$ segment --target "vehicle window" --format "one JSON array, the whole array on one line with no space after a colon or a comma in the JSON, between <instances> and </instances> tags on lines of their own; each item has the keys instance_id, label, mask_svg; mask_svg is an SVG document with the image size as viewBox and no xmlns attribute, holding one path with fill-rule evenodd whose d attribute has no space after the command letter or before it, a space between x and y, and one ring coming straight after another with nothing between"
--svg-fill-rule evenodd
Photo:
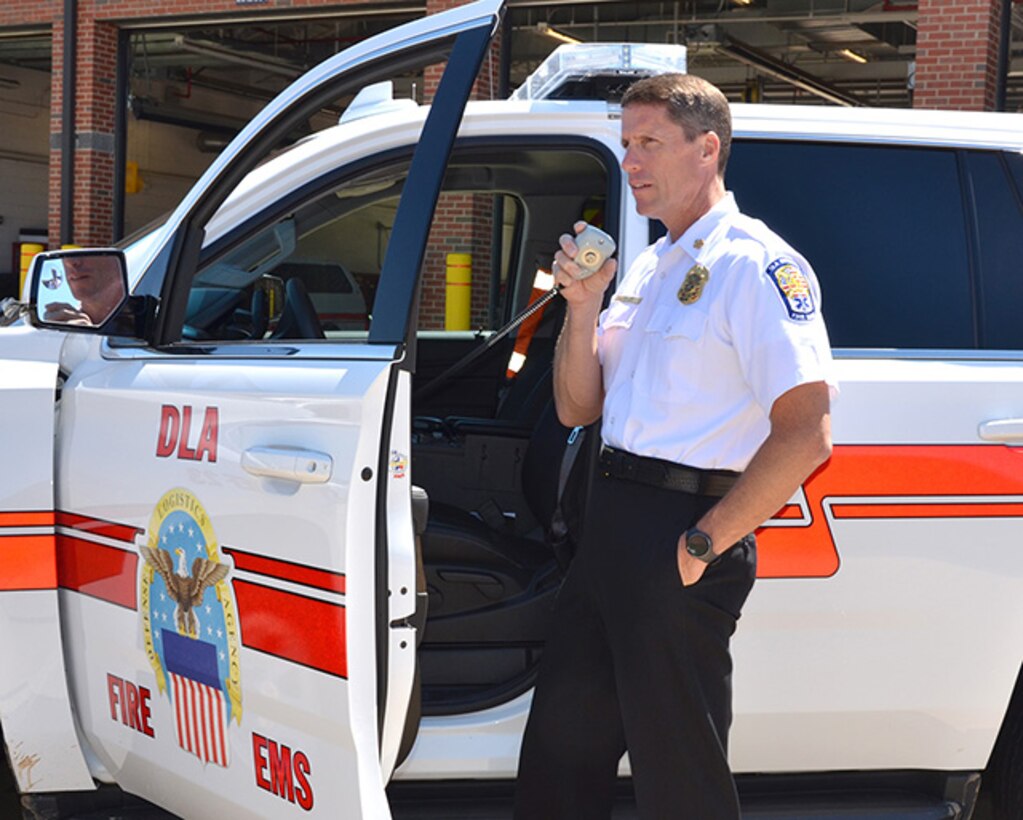
<instances>
[{"instance_id":1,"label":"vehicle window","mask_svg":"<svg viewBox=\"0 0 1023 820\"><path fill-rule=\"evenodd\" d=\"M965 222L956 156L953 151L896 147L737 140L729 164L727 182L744 213L761 218L811 261L823 290L823 310L834 347L961 349L975 346Z\"/></svg>"},{"instance_id":2,"label":"vehicle window","mask_svg":"<svg viewBox=\"0 0 1023 820\"><path fill-rule=\"evenodd\" d=\"M339 338L349 341L367 338L380 273L391 234L406 166L356 178L260 230L200 271L193 281L184 333L185 339L241 340ZM440 197L425 261L419 324L420 329L459 330L490 328L501 314L511 259L511 240L521 210L513 196L445 191ZM288 317L289 300L305 303L304 318Z\"/></svg>"},{"instance_id":3,"label":"vehicle window","mask_svg":"<svg viewBox=\"0 0 1023 820\"><path fill-rule=\"evenodd\" d=\"M357 341L367 339L376 289L408 165L407 160L356 175L247 236L201 268L193 279L182 337L187 340L217 340L252 341L332 338Z\"/></svg>"},{"instance_id":4,"label":"vehicle window","mask_svg":"<svg viewBox=\"0 0 1023 820\"><path fill-rule=\"evenodd\" d=\"M337 339L356 341L367 339L378 284L408 168L408 158L393 159L351 177L267 223L222 239L192 280L183 336L188 341L214 340ZM495 330L533 299L536 270L549 266L559 235L580 218L602 219L607 177L600 160L588 152L562 149L477 146L455 150L435 212L424 261L417 329L429 332Z\"/></svg>"},{"instance_id":5,"label":"vehicle window","mask_svg":"<svg viewBox=\"0 0 1023 820\"><path fill-rule=\"evenodd\" d=\"M1006 153L1004 156L1011 175L1015 178L1016 190L1020 197L1023 198L1023 153Z\"/></svg>"},{"instance_id":6,"label":"vehicle window","mask_svg":"<svg viewBox=\"0 0 1023 820\"><path fill-rule=\"evenodd\" d=\"M468 193L445 191L440 195L425 259L418 328L422 330L474 331L496 329L504 312L511 265L516 261L515 242L522 215L522 208L517 198L509 195L476 192Z\"/></svg>"},{"instance_id":7,"label":"vehicle window","mask_svg":"<svg viewBox=\"0 0 1023 820\"><path fill-rule=\"evenodd\" d=\"M1008 174L1001 154L989 152L968 152L966 158L977 215L978 244L981 302L980 320L982 346L993 349L1023 349L1023 325L1019 318L1019 308L1023 301L1023 203Z\"/></svg>"}]
</instances>

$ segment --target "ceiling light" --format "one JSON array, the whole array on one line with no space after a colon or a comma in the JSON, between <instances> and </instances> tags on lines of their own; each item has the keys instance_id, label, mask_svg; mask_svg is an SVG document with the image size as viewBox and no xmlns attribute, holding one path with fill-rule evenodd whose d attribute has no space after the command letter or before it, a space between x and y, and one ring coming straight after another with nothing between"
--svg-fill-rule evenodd
<instances>
[{"instance_id":1,"label":"ceiling light","mask_svg":"<svg viewBox=\"0 0 1023 820\"><path fill-rule=\"evenodd\" d=\"M753 0L732 0L733 4L737 6L747 7L753 4Z\"/></svg>"},{"instance_id":2,"label":"ceiling light","mask_svg":"<svg viewBox=\"0 0 1023 820\"><path fill-rule=\"evenodd\" d=\"M837 54L848 60L861 64L864 64L868 62L868 58L847 48L845 49L837 50Z\"/></svg>"},{"instance_id":3,"label":"ceiling light","mask_svg":"<svg viewBox=\"0 0 1023 820\"><path fill-rule=\"evenodd\" d=\"M537 32L564 43L571 44L579 44L583 41L561 32L553 28L547 22L541 22L537 23Z\"/></svg>"}]
</instances>

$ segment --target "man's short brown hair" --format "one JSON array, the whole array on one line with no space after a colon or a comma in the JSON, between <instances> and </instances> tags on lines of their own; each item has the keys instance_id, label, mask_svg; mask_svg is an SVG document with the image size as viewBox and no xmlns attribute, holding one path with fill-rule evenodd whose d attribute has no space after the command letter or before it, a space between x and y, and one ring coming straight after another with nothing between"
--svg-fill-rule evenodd
<instances>
[{"instance_id":1,"label":"man's short brown hair","mask_svg":"<svg viewBox=\"0 0 1023 820\"><path fill-rule=\"evenodd\" d=\"M717 87L703 79L689 74L671 73L652 76L637 81L627 89L621 100L622 108L633 104L662 105L666 107L669 117L682 128L688 141L693 141L701 134L713 131L720 139L720 150L718 164L718 174L723 178L730 151L731 139L731 119L729 105L724 95Z\"/></svg>"}]
</instances>

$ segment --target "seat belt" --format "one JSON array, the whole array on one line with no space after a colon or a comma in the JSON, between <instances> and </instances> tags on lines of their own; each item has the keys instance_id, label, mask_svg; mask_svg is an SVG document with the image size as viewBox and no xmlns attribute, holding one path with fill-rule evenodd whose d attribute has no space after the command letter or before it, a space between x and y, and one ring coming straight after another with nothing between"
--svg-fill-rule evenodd
<instances>
[{"instance_id":1,"label":"seat belt","mask_svg":"<svg viewBox=\"0 0 1023 820\"><path fill-rule=\"evenodd\" d=\"M484 344L450 366L430 382L418 390L413 395L413 401L421 401L431 396L445 383L455 376L467 369L488 352L503 338L538 311L542 310L560 291L560 286L555 286L529 305L506 325L492 334Z\"/></svg>"},{"instance_id":2,"label":"seat belt","mask_svg":"<svg viewBox=\"0 0 1023 820\"><path fill-rule=\"evenodd\" d=\"M566 486L585 439L586 429L581 426L576 426L570 431L562 457L559 475L555 506L551 519L549 534L552 549L562 570L566 570L573 556L573 550L562 506Z\"/></svg>"}]
</instances>

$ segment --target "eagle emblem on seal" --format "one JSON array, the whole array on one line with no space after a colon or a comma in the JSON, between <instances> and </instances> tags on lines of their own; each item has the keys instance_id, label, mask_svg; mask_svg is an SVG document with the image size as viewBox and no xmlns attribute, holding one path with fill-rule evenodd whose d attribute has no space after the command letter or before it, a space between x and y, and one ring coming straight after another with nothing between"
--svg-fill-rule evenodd
<instances>
[{"instance_id":1,"label":"eagle emblem on seal","mask_svg":"<svg viewBox=\"0 0 1023 820\"><path fill-rule=\"evenodd\" d=\"M228 576L229 569L227 565L198 556L193 560L190 573L188 572L185 551L180 548L175 550L178 560L177 569L168 550L141 545L140 549L146 561L157 571L164 582L168 593L176 605L175 612L176 625L180 634L196 637L198 623L193 609L201 604L207 588L215 585Z\"/></svg>"}]
</instances>

